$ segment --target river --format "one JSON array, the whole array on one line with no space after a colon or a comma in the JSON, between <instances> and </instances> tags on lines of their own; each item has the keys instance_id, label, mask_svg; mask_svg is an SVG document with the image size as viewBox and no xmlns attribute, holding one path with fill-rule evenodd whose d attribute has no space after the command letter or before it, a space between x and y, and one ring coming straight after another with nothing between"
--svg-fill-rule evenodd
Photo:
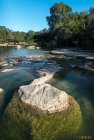
<instances>
[{"instance_id":1,"label":"river","mask_svg":"<svg viewBox=\"0 0 94 140\"><path fill-rule=\"evenodd\" d=\"M50 84L53 85L59 89L64 90L69 94L74 97L79 104L81 108L83 122L78 134L78 138L80 136L92 136L93 139L94 137L94 72L86 69L77 68L71 67L70 69L70 66L67 70L66 68L62 71L57 73L55 77L50 81ZM6 109L14 93L19 87L20 86L25 84L29 84L33 79L37 77L36 73L33 73L26 68L23 68L21 67L16 70L11 72L1 73L0 74L0 88L3 88L5 91L5 95L2 108L1 107L2 112ZM46 51L38 50L29 50L24 48L20 49L12 48L6 48L2 47L1 49L0 47L0 55L3 56L24 56L31 55L44 54L45 56L49 55ZM62 61L57 61L55 57L54 61L56 60L57 63L62 64L63 67ZM64 62L64 67L65 67L69 66L67 64L66 66ZM89 60L89 64L90 62L92 60ZM90 56L90 53L89 54Z\"/></svg>"}]
</instances>

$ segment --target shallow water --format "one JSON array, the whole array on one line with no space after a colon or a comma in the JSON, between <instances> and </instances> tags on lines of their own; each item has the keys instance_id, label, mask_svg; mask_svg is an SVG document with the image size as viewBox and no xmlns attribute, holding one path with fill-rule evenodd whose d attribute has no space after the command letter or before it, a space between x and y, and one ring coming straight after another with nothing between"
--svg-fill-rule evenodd
<instances>
[{"instance_id":1,"label":"shallow water","mask_svg":"<svg viewBox=\"0 0 94 140\"><path fill-rule=\"evenodd\" d=\"M18 68L14 70L9 72L1 73L0 74L0 88L4 89L5 93L4 91L3 103L0 108L1 108L1 112L5 112L4 111L6 108L9 102L10 102L13 95L15 91L19 89L19 86L26 84L29 84L36 76L35 74L30 72L29 70L24 68L25 69L21 68Z\"/></svg>"},{"instance_id":2,"label":"shallow water","mask_svg":"<svg viewBox=\"0 0 94 140\"><path fill-rule=\"evenodd\" d=\"M76 69L70 69L70 70L62 72L59 72L56 76L56 77L51 80L50 83L51 84L58 88L62 90L65 90L66 92L74 97L80 105L82 113L83 121L82 126L78 134L78 136L91 136L94 138L94 98L94 73L89 72L87 71L83 71L81 68L80 70ZM17 91L20 85L28 84L36 77L37 77L35 73L32 73L29 69L24 67L25 68L18 68L15 70L10 72L4 73L0 73L0 88L2 88L6 91L5 92L3 99L3 103L0 107L1 109L1 113L3 113L10 101L16 89ZM8 48L0 48L0 55L13 56L21 56L32 55L43 54L47 53L45 51L37 50L30 50L23 48L24 49ZM42 64L39 64L40 68ZM35 65L37 65L36 63Z\"/></svg>"},{"instance_id":3,"label":"shallow water","mask_svg":"<svg viewBox=\"0 0 94 140\"><path fill-rule=\"evenodd\" d=\"M80 71L76 70L72 70L70 71L62 72L57 74L56 78L53 78L50 82L50 84L56 87L61 90L64 90L65 91L76 99L76 100L80 105L82 113L83 119L83 123L79 133L77 134L80 136L92 136L94 139L94 75L90 73L90 74L86 72L82 73L81 69Z\"/></svg>"},{"instance_id":4,"label":"shallow water","mask_svg":"<svg viewBox=\"0 0 94 140\"><path fill-rule=\"evenodd\" d=\"M1 112L5 110L12 97L14 93L14 91L18 90L18 89L21 85L28 84L36 77L37 77L35 73L33 71L31 72L29 68L28 69L29 65L27 67L27 65L23 67L23 66L19 64L19 65L16 70L15 68L13 71L2 73L0 73L0 88L3 88L5 92L4 97L4 102L2 106L0 108L1 108ZM39 54L46 55L47 51L37 50L33 50L24 48L18 49L14 47L4 47L6 46L2 47L0 45L0 55L3 56L26 56L31 55L35 56ZM42 62L38 62L40 63L36 63L35 66L39 68L40 67L41 67L46 63Z\"/></svg>"},{"instance_id":5,"label":"shallow water","mask_svg":"<svg viewBox=\"0 0 94 140\"><path fill-rule=\"evenodd\" d=\"M35 50L23 48L19 49L12 47L5 47L7 46L3 47L0 46L0 55L5 56L23 56L34 55L46 53L48 51L39 50Z\"/></svg>"}]
</instances>

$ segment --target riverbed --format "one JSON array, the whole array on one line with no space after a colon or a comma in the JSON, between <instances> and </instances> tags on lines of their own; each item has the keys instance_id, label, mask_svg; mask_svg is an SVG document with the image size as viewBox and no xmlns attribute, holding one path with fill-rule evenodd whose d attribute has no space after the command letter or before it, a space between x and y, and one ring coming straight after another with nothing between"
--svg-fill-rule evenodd
<instances>
[{"instance_id":1,"label":"riverbed","mask_svg":"<svg viewBox=\"0 0 94 140\"><path fill-rule=\"evenodd\" d=\"M92 71L93 67L93 61L92 59L74 58L74 56L67 56L67 60L65 57L64 59L64 53L61 57L57 55L53 55L47 52L48 51L36 50L29 50L25 48L20 49L12 48L6 48L2 47L0 50L0 56L15 57L13 56L20 57L24 56L25 59L27 55L28 56L33 56L33 58L33 59L28 58L32 65L22 65L22 62L16 65L14 70L9 72L5 72L5 73L0 72L0 88L3 88L5 91L3 101L3 103L1 107L1 114L4 113L4 112L8 106L9 102L10 103L14 93L18 90L19 86L28 84L32 82L32 80L39 76L33 69L31 68L35 66L36 69L41 69L45 64L46 63L53 63L61 67L61 71L57 73L54 77L49 83L52 85L53 85L59 89L66 91L69 95L73 96L79 104L81 108L82 116L82 125L78 133L75 137L77 140L79 137L80 136L92 136L90 137L94 138L94 90L94 71ZM40 57L42 54L42 61L38 62L38 61L39 60L34 61L35 57L39 55ZM87 54L86 56L87 58L89 53L89 58L92 57L93 57L91 52L91 56L90 53L86 52ZM87 69L86 64L92 64L92 65L87 65L89 66L88 68L90 69ZM62 139L63 138L59 139L62 140ZM71 58L68 57L73 57Z\"/></svg>"}]
</instances>

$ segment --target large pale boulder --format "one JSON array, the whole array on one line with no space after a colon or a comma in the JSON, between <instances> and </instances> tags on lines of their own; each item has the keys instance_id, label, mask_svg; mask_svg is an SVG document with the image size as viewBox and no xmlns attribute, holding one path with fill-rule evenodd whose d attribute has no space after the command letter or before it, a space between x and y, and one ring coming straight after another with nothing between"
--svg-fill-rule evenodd
<instances>
[{"instance_id":1,"label":"large pale boulder","mask_svg":"<svg viewBox=\"0 0 94 140\"><path fill-rule=\"evenodd\" d=\"M63 91L61 91L54 87L48 84L39 84L35 85L32 85L24 86L19 89L20 97L21 95L21 100L25 103L29 104L33 107L37 108L41 110L45 113L47 112L50 113L59 112L63 110L67 109L68 105L69 105L68 102L68 95Z\"/></svg>"},{"instance_id":2,"label":"large pale boulder","mask_svg":"<svg viewBox=\"0 0 94 140\"><path fill-rule=\"evenodd\" d=\"M58 89L50 85L45 83L47 81L51 79L53 75L54 74L45 74L47 75L41 78L37 79L36 79L29 85L25 86L21 86L18 92L19 92L20 97L23 102L28 104L35 108L40 110L44 112L42 113L52 113L59 112L63 110L67 109L67 108L69 104L67 92L66 94L65 92Z\"/></svg>"},{"instance_id":3,"label":"large pale boulder","mask_svg":"<svg viewBox=\"0 0 94 140\"><path fill-rule=\"evenodd\" d=\"M4 91L1 87L0 89L0 93L3 93Z\"/></svg>"}]
</instances>

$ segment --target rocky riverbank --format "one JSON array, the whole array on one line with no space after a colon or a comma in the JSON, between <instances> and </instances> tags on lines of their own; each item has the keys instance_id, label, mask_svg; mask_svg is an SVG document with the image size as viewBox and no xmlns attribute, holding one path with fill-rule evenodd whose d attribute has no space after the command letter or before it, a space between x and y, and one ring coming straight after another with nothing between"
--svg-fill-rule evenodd
<instances>
[{"instance_id":1,"label":"rocky riverbank","mask_svg":"<svg viewBox=\"0 0 94 140\"><path fill-rule=\"evenodd\" d=\"M13 44L6 43L2 43L4 44L0 44L1 47L16 47L18 49L23 48L21 46L17 44L16 46L13 42Z\"/></svg>"},{"instance_id":2,"label":"rocky riverbank","mask_svg":"<svg viewBox=\"0 0 94 140\"><path fill-rule=\"evenodd\" d=\"M79 50L75 49L61 49L59 50L53 50L52 49L51 54L59 55L63 55L71 57L72 56L77 57L81 57L84 58L82 57L89 59L93 59L94 61L94 50L89 51L91 50L83 50L77 49Z\"/></svg>"},{"instance_id":3,"label":"rocky riverbank","mask_svg":"<svg viewBox=\"0 0 94 140\"><path fill-rule=\"evenodd\" d=\"M26 67L35 69L36 68L37 69L43 66L48 60L45 58L43 57L45 56L40 55L38 56L0 56L0 71L2 72L6 72L16 69L20 67Z\"/></svg>"},{"instance_id":4,"label":"rocky riverbank","mask_svg":"<svg viewBox=\"0 0 94 140\"><path fill-rule=\"evenodd\" d=\"M71 49L62 49L60 50L54 50L50 52L52 56L52 59L55 60L56 60L61 63L63 67L70 68L76 68L89 71L92 72L94 72L94 50L90 51L86 50L77 50L73 49L75 50Z\"/></svg>"}]
</instances>

